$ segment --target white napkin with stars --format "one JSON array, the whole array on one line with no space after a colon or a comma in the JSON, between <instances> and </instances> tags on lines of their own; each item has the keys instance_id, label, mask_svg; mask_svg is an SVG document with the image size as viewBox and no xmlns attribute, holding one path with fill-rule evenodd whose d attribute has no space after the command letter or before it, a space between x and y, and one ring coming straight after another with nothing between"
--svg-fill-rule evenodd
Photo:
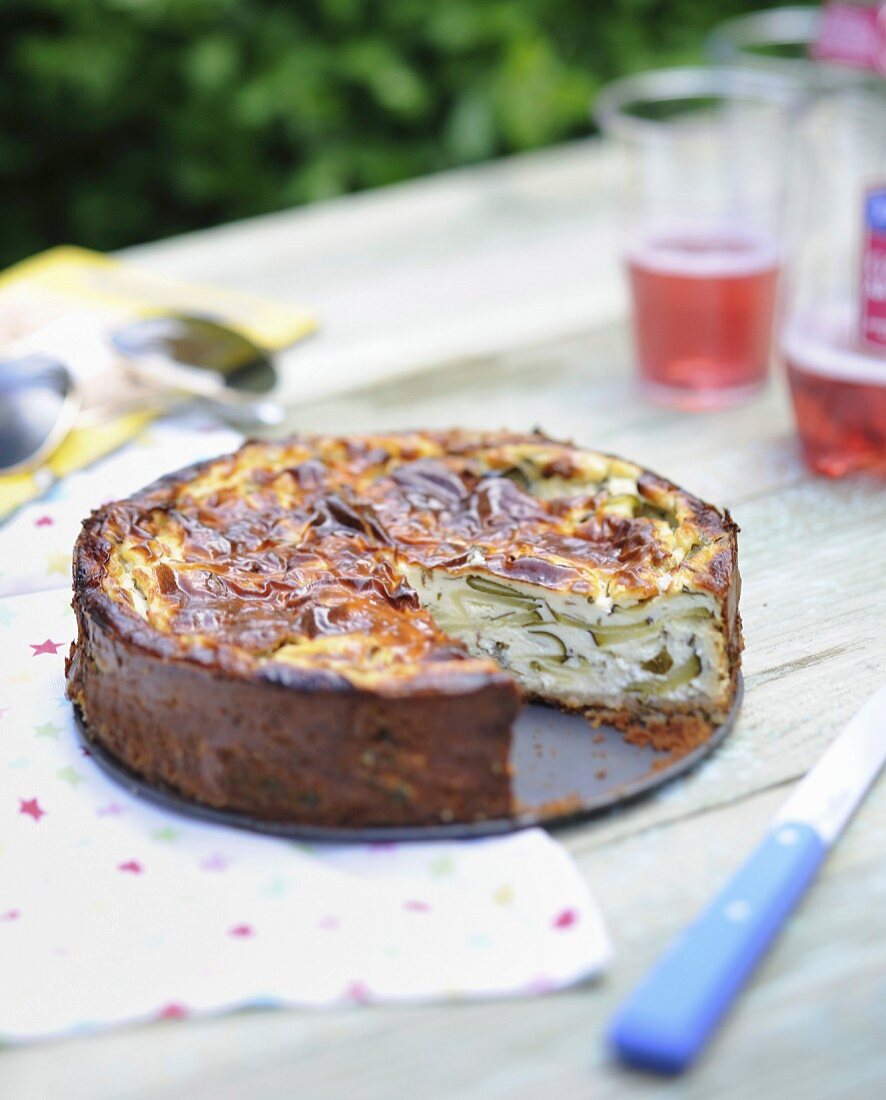
<instances>
[{"instance_id":1,"label":"white napkin with stars","mask_svg":"<svg viewBox=\"0 0 886 1100\"><path fill-rule=\"evenodd\" d=\"M63 661L74 632L69 589L70 551L82 517L101 501L129 492L154 476L237 444L233 432L198 430L171 422L156 425L124 452L70 478L45 499L21 510L0 533L0 1043L75 1033L108 1025L262 1005L316 1006L533 994L569 985L600 972L611 950L598 909L566 851L540 829L482 841L310 846L195 822L136 799L100 772L78 739L64 691Z\"/></svg>"}]
</instances>

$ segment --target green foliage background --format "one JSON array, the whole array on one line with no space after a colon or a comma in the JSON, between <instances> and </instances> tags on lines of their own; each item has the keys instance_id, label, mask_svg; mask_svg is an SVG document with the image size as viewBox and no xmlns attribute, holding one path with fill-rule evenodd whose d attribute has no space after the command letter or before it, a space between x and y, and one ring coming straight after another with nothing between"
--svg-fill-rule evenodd
<instances>
[{"instance_id":1,"label":"green foliage background","mask_svg":"<svg viewBox=\"0 0 886 1100\"><path fill-rule=\"evenodd\" d=\"M556 142L589 131L588 103L599 84L623 72L697 58L710 25L755 5L744 0L433 0L0 0L0 265L61 241L108 249Z\"/></svg>"}]
</instances>

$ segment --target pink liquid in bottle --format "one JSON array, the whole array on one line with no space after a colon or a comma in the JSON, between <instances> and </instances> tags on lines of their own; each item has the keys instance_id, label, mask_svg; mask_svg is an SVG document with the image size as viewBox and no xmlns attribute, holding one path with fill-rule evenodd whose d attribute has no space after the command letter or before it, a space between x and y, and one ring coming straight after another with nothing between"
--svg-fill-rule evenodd
<instances>
[{"instance_id":1,"label":"pink liquid in bottle","mask_svg":"<svg viewBox=\"0 0 886 1100\"><path fill-rule=\"evenodd\" d=\"M760 234L730 230L699 233L684 231L651 235L628 253L627 263L633 297L635 338L643 389L652 397L680 407L699 408L727 405L751 395L764 383L769 363L779 258L776 241Z\"/></svg>"}]
</instances>

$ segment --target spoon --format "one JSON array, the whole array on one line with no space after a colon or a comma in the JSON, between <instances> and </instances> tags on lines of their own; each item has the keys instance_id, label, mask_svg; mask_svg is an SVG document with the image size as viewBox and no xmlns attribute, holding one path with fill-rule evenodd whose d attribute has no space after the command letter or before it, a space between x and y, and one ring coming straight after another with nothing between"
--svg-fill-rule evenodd
<instances>
[{"instance_id":1,"label":"spoon","mask_svg":"<svg viewBox=\"0 0 886 1100\"><path fill-rule=\"evenodd\" d=\"M0 362L0 471L4 474L36 467L58 446L73 426L81 404L81 396L72 374L61 361L43 355L33 355Z\"/></svg>"},{"instance_id":2,"label":"spoon","mask_svg":"<svg viewBox=\"0 0 886 1100\"><path fill-rule=\"evenodd\" d=\"M245 335L208 318L192 315L174 314L154 317L132 323L113 333L111 339L115 349L127 358L129 372L142 382L199 398L216 406L232 420L268 426L279 424L285 417L285 410L278 402L267 396L277 385L277 373L269 355Z\"/></svg>"}]
</instances>

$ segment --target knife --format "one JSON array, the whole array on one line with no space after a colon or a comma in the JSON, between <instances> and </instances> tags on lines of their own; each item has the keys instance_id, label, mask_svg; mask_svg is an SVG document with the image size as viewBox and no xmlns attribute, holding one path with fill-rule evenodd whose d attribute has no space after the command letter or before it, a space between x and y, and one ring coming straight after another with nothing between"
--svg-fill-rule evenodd
<instances>
[{"instance_id":1,"label":"knife","mask_svg":"<svg viewBox=\"0 0 886 1100\"><path fill-rule=\"evenodd\" d=\"M608 1039L618 1057L629 1065L658 1073L675 1074L687 1069L700 1052L773 939L812 881L814 875L886 761L886 686L880 688L864 705L801 782L771 824L762 843L706 909L673 944L613 1018Z\"/></svg>"}]
</instances>

